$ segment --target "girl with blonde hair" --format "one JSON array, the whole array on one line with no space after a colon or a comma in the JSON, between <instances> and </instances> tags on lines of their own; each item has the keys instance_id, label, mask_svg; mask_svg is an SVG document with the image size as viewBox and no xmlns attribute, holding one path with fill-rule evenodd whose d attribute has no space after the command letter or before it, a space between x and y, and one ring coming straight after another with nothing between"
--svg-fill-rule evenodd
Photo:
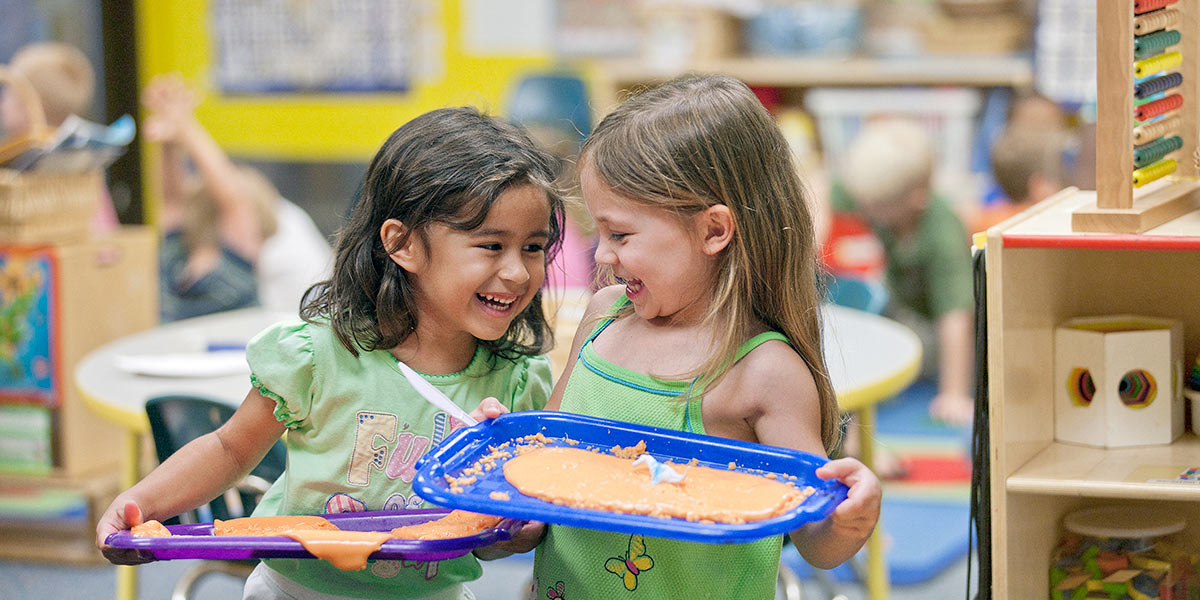
<instances>
[{"instance_id":1,"label":"girl with blonde hair","mask_svg":"<svg viewBox=\"0 0 1200 600\"><path fill-rule=\"evenodd\" d=\"M744 84L727 76L677 79L633 97L607 116L587 139L581 153L581 188L599 238L594 260L613 284L596 293L573 343L571 359L550 400L548 408L825 454L838 445L840 417L822 353L817 263L808 199L786 142L772 118ZM778 536L747 544L711 545L550 525L535 559L535 586L559 588L563 597L664 597L774 598L781 544ZM818 477L839 479L850 487L849 496L829 518L789 533L804 558L818 567L831 568L850 558L865 542L879 519L880 487L876 476L856 459L833 460L817 471ZM635 554L642 568L630 578L612 558Z\"/></svg>"}]
</instances>

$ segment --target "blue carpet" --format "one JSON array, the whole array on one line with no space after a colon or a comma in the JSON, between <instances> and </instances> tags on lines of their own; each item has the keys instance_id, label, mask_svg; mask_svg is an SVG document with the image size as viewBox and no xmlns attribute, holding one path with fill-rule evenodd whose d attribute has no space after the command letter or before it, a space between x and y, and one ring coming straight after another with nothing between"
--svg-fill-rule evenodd
<instances>
[{"instance_id":1,"label":"blue carpet","mask_svg":"<svg viewBox=\"0 0 1200 600\"><path fill-rule=\"evenodd\" d=\"M877 405L876 444L909 464L920 477L885 481L881 523L885 536L886 561L890 580L894 585L911 585L929 580L964 557L969 550L969 450L971 431L969 426L955 427L933 420L928 413L928 405L936 391L936 383L920 379L896 397ZM813 570L790 544L784 548L783 560L803 579L812 579ZM831 571L833 579L840 582L859 581L850 565L843 565ZM929 472L929 465L944 465L948 468L953 464L959 465L944 480ZM957 457L958 463L946 461L946 457ZM859 554L865 566L865 551Z\"/></svg>"},{"instance_id":2,"label":"blue carpet","mask_svg":"<svg viewBox=\"0 0 1200 600\"><path fill-rule=\"evenodd\" d=\"M876 434L881 437L922 437L961 440L964 448L968 448L971 434L970 426L955 427L932 419L928 413L928 405L936 392L936 383L928 380L919 380L895 397L877 405L877 417Z\"/></svg>"},{"instance_id":3,"label":"blue carpet","mask_svg":"<svg viewBox=\"0 0 1200 600\"><path fill-rule=\"evenodd\" d=\"M911 585L929 580L966 555L969 548L969 504L951 500L889 498L885 492L881 521L887 537L885 542L887 567L891 583L895 585ZM802 579L811 579L813 568L804 561L791 544L784 546L783 559ZM840 582L859 581L853 570L847 563L831 571L833 578ZM865 566L865 551L860 556Z\"/></svg>"}]
</instances>

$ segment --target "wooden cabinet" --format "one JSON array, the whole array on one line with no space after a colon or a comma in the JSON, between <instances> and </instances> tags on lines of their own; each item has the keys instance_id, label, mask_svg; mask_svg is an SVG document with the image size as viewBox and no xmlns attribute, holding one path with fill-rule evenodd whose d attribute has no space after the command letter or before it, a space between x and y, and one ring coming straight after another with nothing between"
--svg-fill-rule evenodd
<instances>
[{"instance_id":1,"label":"wooden cabinet","mask_svg":"<svg viewBox=\"0 0 1200 600\"><path fill-rule=\"evenodd\" d=\"M1055 442L1054 393L1062 383L1053 378L1055 327L1073 316L1133 314L1181 319L1184 324L1185 365L1189 367L1200 348L1200 237L1200 212L1194 211L1140 235L1072 233L1071 212L1095 201L1095 193L1069 189L987 231L986 257L990 431L993 592L996 599L1024 600L1049 597L1048 569L1054 547L1062 534L1061 519L1069 511L1102 503L1126 503L1135 511L1171 508L1189 519L1184 538L1195 540L1200 534L1200 485L1170 476L1200 465L1200 438L1188 431L1171 445L1105 449Z\"/></svg>"},{"instance_id":2,"label":"wooden cabinet","mask_svg":"<svg viewBox=\"0 0 1200 600\"><path fill-rule=\"evenodd\" d=\"M125 431L86 408L73 382L75 366L88 352L116 338L151 327L158 322L157 234L149 227L128 227L102 238L52 244L0 244L0 374L0 422L21 435L6 435L0 454L0 557L29 559L84 561L101 560L92 540L96 511L104 508L118 490Z\"/></svg>"}]
</instances>

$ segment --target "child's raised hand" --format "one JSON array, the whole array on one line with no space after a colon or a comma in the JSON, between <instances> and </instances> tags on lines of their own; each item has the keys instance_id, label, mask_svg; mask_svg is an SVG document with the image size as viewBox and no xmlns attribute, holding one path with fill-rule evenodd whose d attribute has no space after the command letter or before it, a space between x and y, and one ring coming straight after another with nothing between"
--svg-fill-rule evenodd
<instances>
[{"instance_id":1,"label":"child's raised hand","mask_svg":"<svg viewBox=\"0 0 1200 600\"><path fill-rule=\"evenodd\" d=\"M476 421L481 421L495 418L511 411L501 403L495 397L488 397L483 400L477 408L469 413Z\"/></svg>"},{"instance_id":2,"label":"child's raised hand","mask_svg":"<svg viewBox=\"0 0 1200 600\"><path fill-rule=\"evenodd\" d=\"M849 487L846 500L839 505L830 517L833 528L840 535L850 539L864 540L871 534L879 519L882 495L880 482L877 476L861 462L853 458L843 458L830 461L816 470L816 475L822 479L837 479Z\"/></svg>"},{"instance_id":3,"label":"child's raised hand","mask_svg":"<svg viewBox=\"0 0 1200 600\"><path fill-rule=\"evenodd\" d=\"M155 76L145 88L141 98L142 102L152 113L143 123L143 132L148 140L156 142L167 142L175 140L178 136L183 123L194 117L194 110L197 103L196 94L186 85L181 76L175 73Z\"/></svg>"},{"instance_id":4,"label":"child's raised hand","mask_svg":"<svg viewBox=\"0 0 1200 600\"><path fill-rule=\"evenodd\" d=\"M96 543L105 558L114 564L127 565L134 565L149 562L154 560L137 549L115 548L106 544L106 539L110 534L134 527L143 523L142 513L136 502L118 496L102 515L98 522L96 529L97 536Z\"/></svg>"}]
</instances>

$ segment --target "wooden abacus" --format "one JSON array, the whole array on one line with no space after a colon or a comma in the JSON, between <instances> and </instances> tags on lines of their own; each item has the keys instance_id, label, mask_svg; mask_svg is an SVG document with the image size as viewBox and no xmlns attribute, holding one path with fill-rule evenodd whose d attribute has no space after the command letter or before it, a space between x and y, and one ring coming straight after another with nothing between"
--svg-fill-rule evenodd
<instances>
[{"instance_id":1,"label":"wooden abacus","mask_svg":"<svg viewBox=\"0 0 1200 600\"><path fill-rule=\"evenodd\" d=\"M1193 156L1197 149L1197 116L1200 112L1200 25L1196 0L1103 0L1097 4L1097 72L1096 205L1077 209L1072 216L1072 229L1085 232L1140 233L1193 210L1200 195Z\"/></svg>"}]
</instances>

